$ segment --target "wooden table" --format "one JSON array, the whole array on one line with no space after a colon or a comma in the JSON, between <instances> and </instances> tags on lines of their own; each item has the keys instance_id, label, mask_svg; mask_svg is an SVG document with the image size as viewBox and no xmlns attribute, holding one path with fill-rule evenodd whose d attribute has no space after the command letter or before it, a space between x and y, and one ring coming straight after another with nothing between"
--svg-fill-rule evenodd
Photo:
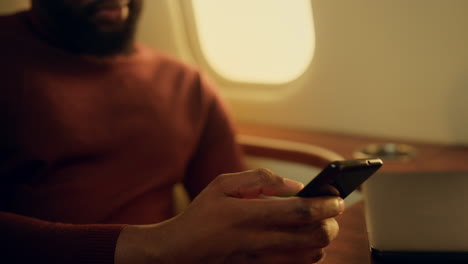
<instances>
[{"instance_id":1,"label":"wooden table","mask_svg":"<svg viewBox=\"0 0 468 264\"><path fill-rule=\"evenodd\" d=\"M381 171L390 172L407 172L468 171L468 146L434 144L430 143L399 140L388 138L367 137L342 134L298 130L251 124L239 124L237 127L239 133L243 134L295 141L317 145L334 151L348 159L353 158L353 152L371 143L404 143L412 146L417 150L417 155L410 160L405 162L399 161L387 161ZM370 256L364 213L364 204L362 201L351 206L341 215L337 219L340 225L340 233L336 240L326 249L327 256L323 264L362 264L377 263Z\"/></svg>"}]
</instances>

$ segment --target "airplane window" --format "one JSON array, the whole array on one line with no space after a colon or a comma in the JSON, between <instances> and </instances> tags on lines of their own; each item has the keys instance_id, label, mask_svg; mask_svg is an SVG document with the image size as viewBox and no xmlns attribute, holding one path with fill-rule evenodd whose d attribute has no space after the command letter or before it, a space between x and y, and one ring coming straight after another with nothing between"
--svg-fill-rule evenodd
<instances>
[{"instance_id":1,"label":"airplane window","mask_svg":"<svg viewBox=\"0 0 468 264\"><path fill-rule=\"evenodd\" d=\"M10 14L15 13L19 11L24 10L30 7L30 4L31 6L30 0L1 0L0 3L0 14Z\"/></svg>"},{"instance_id":2,"label":"airplane window","mask_svg":"<svg viewBox=\"0 0 468 264\"><path fill-rule=\"evenodd\" d=\"M205 60L212 70L220 76L230 81L241 82L276 84L289 82L299 77L308 67L312 58L315 46L315 38L311 5L310 0L297 0L291 1L273 0L192 0L193 15L197 34L198 44Z\"/></svg>"}]
</instances>

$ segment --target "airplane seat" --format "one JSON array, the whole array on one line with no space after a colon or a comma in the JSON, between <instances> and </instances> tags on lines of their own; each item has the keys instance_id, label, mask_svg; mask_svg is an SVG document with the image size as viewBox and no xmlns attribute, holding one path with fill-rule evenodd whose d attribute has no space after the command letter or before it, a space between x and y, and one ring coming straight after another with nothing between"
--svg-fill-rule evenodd
<instances>
[{"instance_id":1,"label":"airplane seat","mask_svg":"<svg viewBox=\"0 0 468 264\"><path fill-rule=\"evenodd\" d=\"M319 171L323 168L330 162L337 160L343 160L342 156L330 150L315 145L285 140L274 139L262 137L246 135L238 135L237 140L241 147L245 155L247 165L249 169L262 168L268 168L278 175L292 179L306 184L319 173ZM182 211L189 202L189 198L182 185L178 184L174 189L175 212L178 213Z\"/></svg>"}]
</instances>

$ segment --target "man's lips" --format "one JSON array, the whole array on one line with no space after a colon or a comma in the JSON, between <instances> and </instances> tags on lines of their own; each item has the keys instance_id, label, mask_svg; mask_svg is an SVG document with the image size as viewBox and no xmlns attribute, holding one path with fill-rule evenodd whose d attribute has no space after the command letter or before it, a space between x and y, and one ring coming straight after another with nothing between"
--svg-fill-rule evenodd
<instances>
[{"instance_id":1,"label":"man's lips","mask_svg":"<svg viewBox=\"0 0 468 264\"><path fill-rule=\"evenodd\" d=\"M124 7L129 5L131 1L132 0L97 0L95 3L95 8L102 9L109 8L109 9L113 8Z\"/></svg>"},{"instance_id":2,"label":"man's lips","mask_svg":"<svg viewBox=\"0 0 468 264\"><path fill-rule=\"evenodd\" d=\"M126 20L128 18L129 10L128 6L123 7L109 8L99 9L95 14L96 19L111 22L122 22Z\"/></svg>"},{"instance_id":3,"label":"man's lips","mask_svg":"<svg viewBox=\"0 0 468 264\"><path fill-rule=\"evenodd\" d=\"M103 0L102 4L96 7L94 14L95 19L106 22L113 23L117 23L125 21L128 17L129 13L129 7L128 5L130 1L120 1L104 2Z\"/></svg>"}]
</instances>

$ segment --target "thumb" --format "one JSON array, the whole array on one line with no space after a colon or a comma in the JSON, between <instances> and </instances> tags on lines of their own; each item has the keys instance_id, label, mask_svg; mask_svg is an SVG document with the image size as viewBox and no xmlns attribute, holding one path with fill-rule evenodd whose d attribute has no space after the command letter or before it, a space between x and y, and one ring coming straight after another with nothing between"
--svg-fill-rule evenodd
<instances>
[{"instance_id":1,"label":"thumb","mask_svg":"<svg viewBox=\"0 0 468 264\"><path fill-rule=\"evenodd\" d=\"M279 176L267 169L257 169L238 173L226 174L219 176L217 180L222 192L223 193L228 196L240 198L257 198L261 195L270 196L289 196L295 194L303 188L303 184L302 183L285 178Z\"/></svg>"}]
</instances>

